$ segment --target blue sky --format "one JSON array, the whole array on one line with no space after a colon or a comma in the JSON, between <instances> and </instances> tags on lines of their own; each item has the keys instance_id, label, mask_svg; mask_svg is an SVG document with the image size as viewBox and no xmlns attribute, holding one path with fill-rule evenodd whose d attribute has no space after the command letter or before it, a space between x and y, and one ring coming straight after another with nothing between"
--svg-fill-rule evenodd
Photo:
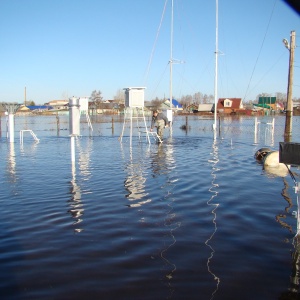
<instances>
[{"instance_id":1,"label":"blue sky","mask_svg":"<svg viewBox=\"0 0 300 300\"><path fill-rule=\"evenodd\" d=\"M73 96L90 96L93 90L100 90L104 99L113 99L119 90L127 87L146 86L145 96L146 100L168 97L169 93L170 27L171 0L167 1L165 13L163 13L166 0L0 0L0 79L1 85L0 102L23 102L25 86L28 100L33 100L37 104L42 104L54 99L66 99ZM290 30L296 30L296 44L300 37L300 16L281 0L219 0L219 49L220 53L218 66L219 74L218 97L240 97L246 101L255 99L259 93L268 93L273 95L277 92L286 93L288 69L289 52L282 43L283 38L290 40ZM214 0L174 0L174 13L173 58L183 63L173 64L173 96L179 99L184 95L192 95L198 92L205 94L214 94L215 46L215 18L216 4ZM295 62L293 96L300 97L300 46L295 49Z\"/></svg>"}]
</instances>

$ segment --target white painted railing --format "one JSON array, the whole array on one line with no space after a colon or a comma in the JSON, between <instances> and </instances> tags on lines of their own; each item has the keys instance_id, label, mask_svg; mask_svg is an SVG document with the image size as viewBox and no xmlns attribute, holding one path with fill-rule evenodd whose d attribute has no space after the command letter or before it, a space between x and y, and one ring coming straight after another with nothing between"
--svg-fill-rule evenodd
<instances>
[{"instance_id":1,"label":"white painted railing","mask_svg":"<svg viewBox=\"0 0 300 300\"><path fill-rule=\"evenodd\" d=\"M20 143L23 144L23 140L24 132L29 132L32 136L36 142L39 142L39 140L35 134L32 130L20 130Z\"/></svg>"}]
</instances>

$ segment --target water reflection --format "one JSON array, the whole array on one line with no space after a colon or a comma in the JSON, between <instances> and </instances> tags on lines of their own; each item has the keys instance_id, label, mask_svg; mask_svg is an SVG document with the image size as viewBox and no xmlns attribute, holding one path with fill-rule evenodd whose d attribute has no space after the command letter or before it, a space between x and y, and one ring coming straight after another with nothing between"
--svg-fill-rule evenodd
<instances>
[{"instance_id":1,"label":"water reflection","mask_svg":"<svg viewBox=\"0 0 300 300\"><path fill-rule=\"evenodd\" d=\"M288 290L282 293L278 299L281 300L288 300L299 299L300 278L300 238L297 234L294 239L294 250L292 253L292 271L290 277L290 282Z\"/></svg>"},{"instance_id":2,"label":"water reflection","mask_svg":"<svg viewBox=\"0 0 300 300\"><path fill-rule=\"evenodd\" d=\"M218 188L219 187L218 183L216 183L217 176L217 172L220 170L217 166L218 162L219 162L218 153L218 142L215 138L212 145L211 159L210 157L209 162L211 164L212 170L211 175L212 177L211 186L208 191L212 193L211 198L207 201L207 205L211 207L212 221L214 229L210 237L206 240L205 245L210 248L211 253L207 260L207 267L208 271L216 282L216 287L212 294L211 299L213 299L219 287L220 282L220 278L213 272L211 266L213 257L215 253L215 251L213 247L212 247L210 243L212 240L214 236L217 231L217 221L216 223L217 215L217 209L219 205L219 203L215 203L215 199L218 195L217 187Z\"/></svg>"},{"instance_id":3,"label":"water reflection","mask_svg":"<svg viewBox=\"0 0 300 300\"><path fill-rule=\"evenodd\" d=\"M24 142L23 144L20 140L20 151L21 155L23 155L27 152L26 151L32 155L36 153L37 147L37 146L39 143L39 141L35 141L32 143L28 144L24 147ZM30 148L28 149L27 147L29 146ZM26 146L27 149L25 149ZM31 136L30 138L32 138Z\"/></svg>"},{"instance_id":4,"label":"water reflection","mask_svg":"<svg viewBox=\"0 0 300 300\"><path fill-rule=\"evenodd\" d=\"M299 218L299 198L298 183L297 183L294 175L287 166L286 166L291 176L294 181L295 186L297 195L297 210L295 213L297 220L297 230L296 234L293 239L294 249L292 253L292 270L290 278L290 285L288 290L280 295L279 299L282 300L288 299L290 300L295 299L299 299L300 277L300 244L299 225L300 227ZM290 187L286 179L283 178L284 187L281 194L286 201L287 201L288 205L285 209L286 214L280 214L276 216L276 220L280 223L280 225L289 230L289 232L293 233L292 226L288 224L284 220L292 207L293 207L293 203L291 198L288 192Z\"/></svg>"},{"instance_id":5,"label":"water reflection","mask_svg":"<svg viewBox=\"0 0 300 300\"><path fill-rule=\"evenodd\" d=\"M275 122L275 118L271 119L273 120L271 121L268 119L260 119L259 121L257 117L255 117L254 132L254 144L258 144L262 139L261 136L264 135L264 144L267 145L274 146L274 138L275 126L274 128ZM263 125L262 129L261 126L261 125Z\"/></svg>"},{"instance_id":6,"label":"water reflection","mask_svg":"<svg viewBox=\"0 0 300 300\"><path fill-rule=\"evenodd\" d=\"M71 196L71 200L69 200L70 204L70 208L68 211L74 219L75 219L73 223L76 227L74 230L76 232L80 232L84 229L78 227L78 224L82 222L83 220L82 218L84 211L83 205L81 201L81 191L80 187L77 183L76 178L76 169L75 162L72 162L72 176L70 192Z\"/></svg>"},{"instance_id":7,"label":"water reflection","mask_svg":"<svg viewBox=\"0 0 300 300\"><path fill-rule=\"evenodd\" d=\"M168 234L165 235L165 247L161 250L160 255L165 264L166 273L165 275L166 283L169 289L170 294L169 299L172 295L174 293L174 289L172 285L172 280L177 268L174 262L170 261L168 257L172 247L174 247L177 241L176 238L175 231L181 226L181 222L177 219L177 215L174 209L175 196L172 194L178 180L176 169L176 162L174 157L173 140L171 136L168 140L168 143L164 144L158 144L157 149L154 153L153 152L151 165L153 173L154 178L162 176L166 176L165 180L163 180L161 186L157 187L163 190L163 200L167 205L167 209L166 214L164 220L164 226L167 230Z\"/></svg>"},{"instance_id":8,"label":"water reflection","mask_svg":"<svg viewBox=\"0 0 300 300\"><path fill-rule=\"evenodd\" d=\"M283 178L284 187L281 194L284 199L288 204L288 205L285 209L286 214L278 214L275 218L278 223L285 228L286 228L291 232L293 232L292 226L288 224L284 221L286 219L287 215L292 207L293 205L292 200L289 195L288 193L289 187L288 183L285 178L284 180Z\"/></svg>"},{"instance_id":9,"label":"water reflection","mask_svg":"<svg viewBox=\"0 0 300 300\"><path fill-rule=\"evenodd\" d=\"M127 176L124 182L124 186L127 192L126 197L131 203L126 206L131 207L139 207L144 204L151 202L151 199L147 199L148 194L145 190L146 178L145 174L145 170L143 166L143 159L138 158L134 161L133 156L132 148L130 145L130 158L125 168L126 172L127 172ZM121 143L121 145L121 151L123 148ZM122 152L124 157L124 152L122 150Z\"/></svg>"},{"instance_id":10,"label":"water reflection","mask_svg":"<svg viewBox=\"0 0 300 300\"><path fill-rule=\"evenodd\" d=\"M16 165L15 152L14 143L10 143L8 144L9 150L8 160L7 158L8 165L7 170L9 175L10 181L11 183L15 183L17 181L16 176Z\"/></svg>"},{"instance_id":11,"label":"water reflection","mask_svg":"<svg viewBox=\"0 0 300 300\"><path fill-rule=\"evenodd\" d=\"M165 148L163 144L158 144L156 153L153 155L151 163L151 167L153 172L153 176L156 177L162 174L167 173L168 173L168 170L166 165L167 153L165 152Z\"/></svg>"},{"instance_id":12,"label":"water reflection","mask_svg":"<svg viewBox=\"0 0 300 300\"><path fill-rule=\"evenodd\" d=\"M289 291L293 294L298 296L299 299L300 276L300 240L299 236L296 236L294 240L294 245L295 249L293 253L292 252L293 266L292 271L290 279L290 286Z\"/></svg>"},{"instance_id":13,"label":"water reflection","mask_svg":"<svg viewBox=\"0 0 300 300\"><path fill-rule=\"evenodd\" d=\"M76 141L76 145L78 149L78 162L80 173L82 177L83 181L87 181L90 177L91 176L91 172L90 168L91 160L90 156L93 151L93 137L89 137L84 139L77 139Z\"/></svg>"},{"instance_id":14,"label":"water reflection","mask_svg":"<svg viewBox=\"0 0 300 300\"><path fill-rule=\"evenodd\" d=\"M74 219L73 225L75 226L74 232L78 233L84 230L79 224L83 222L84 208L82 201L82 187L78 184L78 180L76 176L76 162L71 160L72 166L71 165L72 175L71 185L70 189L71 199L69 200L70 204L70 208L68 211ZM92 152L92 145L93 141L92 138L83 140L87 142L86 146L84 142L83 144L81 139L76 139L76 144L78 151L78 164L80 173L81 183L88 181L91 174L90 167L90 156ZM84 191L85 194L89 193L89 191Z\"/></svg>"}]
</instances>

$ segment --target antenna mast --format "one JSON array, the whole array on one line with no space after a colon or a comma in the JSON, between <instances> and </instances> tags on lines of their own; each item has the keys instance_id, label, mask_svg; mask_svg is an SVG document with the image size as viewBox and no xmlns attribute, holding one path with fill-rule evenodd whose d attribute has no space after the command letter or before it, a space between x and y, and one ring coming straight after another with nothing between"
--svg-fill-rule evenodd
<instances>
[{"instance_id":1,"label":"antenna mast","mask_svg":"<svg viewBox=\"0 0 300 300\"><path fill-rule=\"evenodd\" d=\"M216 0L216 39L215 58L215 75L214 94L214 125L213 123L214 136L216 137L217 120L217 111L218 93L218 0Z\"/></svg>"},{"instance_id":2,"label":"antenna mast","mask_svg":"<svg viewBox=\"0 0 300 300\"><path fill-rule=\"evenodd\" d=\"M172 110L172 78L172 74L173 56L173 0L171 2L171 31L170 44L170 62L169 60L170 66L170 86L169 90L170 98L170 107Z\"/></svg>"}]
</instances>

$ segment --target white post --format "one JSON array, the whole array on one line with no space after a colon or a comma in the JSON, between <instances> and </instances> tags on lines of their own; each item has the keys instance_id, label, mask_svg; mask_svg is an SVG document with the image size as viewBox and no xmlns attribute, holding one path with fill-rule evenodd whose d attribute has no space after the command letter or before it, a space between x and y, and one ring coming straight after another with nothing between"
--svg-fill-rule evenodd
<instances>
[{"instance_id":1,"label":"white post","mask_svg":"<svg viewBox=\"0 0 300 300\"><path fill-rule=\"evenodd\" d=\"M174 5L173 0L172 0L171 5L171 27L170 48L170 77L169 88L170 106L171 110L172 109L173 101L172 88L173 74L172 76L173 70L172 72L173 68L173 23Z\"/></svg>"},{"instance_id":2,"label":"white post","mask_svg":"<svg viewBox=\"0 0 300 300\"><path fill-rule=\"evenodd\" d=\"M144 124L146 132L146 137L148 141L149 144L151 144L149 136L149 134L145 118L144 110L142 107L142 111L144 122Z\"/></svg>"},{"instance_id":3,"label":"white post","mask_svg":"<svg viewBox=\"0 0 300 300\"><path fill-rule=\"evenodd\" d=\"M275 126L275 118L273 118L272 125L272 136L274 136Z\"/></svg>"},{"instance_id":4,"label":"white post","mask_svg":"<svg viewBox=\"0 0 300 300\"><path fill-rule=\"evenodd\" d=\"M70 135L71 151L71 160L72 164L75 163L75 137L76 137L81 134L80 133L80 109L79 99L75 97L69 99L69 131Z\"/></svg>"},{"instance_id":5,"label":"white post","mask_svg":"<svg viewBox=\"0 0 300 300\"><path fill-rule=\"evenodd\" d=\"M80 110L79 99L74 97L69 99L69 131L70 135L80 135Z\"/></svg>"},{"instance_id":6,"label":"white post","mask_svg":"<svg viewBox=\"0 0 300 300\"><path fill-rule=\"evenodd\" d=\"M256 116L255 118L255 122L254 137L254 144L257 144L258 142L258 128L260 121L259 123Z\"/></svg>"},{"instance_id":7,"label":"white post","mask_svg":"<svg viewBox=\"0 0 300 300\"><path fill-rule=\"evenodd\" d=\"M271 136L271 144L273 147L274 143L274 139L275 125L275 118L273 118L273 120L271 124L272 124L271 127L272 125Z\"/></svg>"},{"instance_id":8,"label":"white post","mask_svg":"<svg viewBox=\"0 0 300 300\"><path fill-rule=\"evenodd\" d=\"M255 132L254 130L255 137L257 134L257 125L258 127L257 117L255 117Z\"/></svg>"},{"instance_id":9,"label":"white post","mask_svg":"<svg viewBox=\"0 0 300 300\"><path fill-rule=\"evenodd\" d=\"M169 122L170 130L170 136L172 136L172 130L173 120L173 116L172 103L171 105L171 109L168 109L167 112L167 118Z\"/></svg>"},{"instance_id":10,"label":"white post","mask_svg":"<svg viewBox=\"0 0 300 300\"><path fill-rule=\"evenodd\" d=\"M123 135L124 133L125 125L127 117L128 112L127 109L128 108L125 108L124 113L124 118L122 131L120 137L119 138L121 143L122 141Z\"/></svg>"},{"instance_id":11,"label":"white post","mask_svg":"<svg viewBox=\"0 0 300 300\"><path fill-rule=\"evenodd\" d=\"M9 117L9 132L10 142L13 143L14 141L14 116L13 114L9 114L8 119Z\"/></svg>"},{"instance_id":12,"label":"white post","mask_svg":"<svg viewBox=\"0 0 300 300\"><path fill-rule=\"evenodd\" d=\"M218 94L218 0L216 0L216 33L215 52L215 74L214 93L214 121L213 125L214 135L214 139L216 138L217 120L217 112Z\"/></svg>"}]
</instances>

